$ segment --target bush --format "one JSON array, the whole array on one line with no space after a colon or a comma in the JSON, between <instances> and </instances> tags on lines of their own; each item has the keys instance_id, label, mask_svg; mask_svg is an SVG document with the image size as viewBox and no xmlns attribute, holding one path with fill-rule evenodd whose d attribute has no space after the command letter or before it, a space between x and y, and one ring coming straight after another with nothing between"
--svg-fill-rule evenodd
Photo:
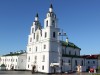
<instances>
[{"instance_id":1,"label":"bush","mask_svg":"<svg viewBox=\"0 0 100 75\"><path fill-rule=\"evenodd\" d=\"M98 66L98 72L100 72L100 66Z\"/></svg>"},{"instance_id":2,"label":"bush","mask_svg":"<svg viewBox=\"0 0 100 75\"><path fill-rule=\"evenodd\" d=\"M6 67L5 64L2 64L1 67Z\"/></svg>"}]
</instances>

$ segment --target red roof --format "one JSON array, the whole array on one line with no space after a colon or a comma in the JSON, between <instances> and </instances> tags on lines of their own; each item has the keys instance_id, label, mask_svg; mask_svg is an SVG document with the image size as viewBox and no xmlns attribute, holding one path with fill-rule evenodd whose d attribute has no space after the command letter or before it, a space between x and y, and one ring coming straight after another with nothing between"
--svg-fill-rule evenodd
<instances>
[{"instance_id":1,"label":"red roof","mask_svg":"<svg viewBox=\"0 0 100 75\"><path fill-rule=\"evenodd\" d=\"M84 55L80 57L82 57L88 59L98 59L98 56L100 55Z\"/></svg>"}]
</instances>

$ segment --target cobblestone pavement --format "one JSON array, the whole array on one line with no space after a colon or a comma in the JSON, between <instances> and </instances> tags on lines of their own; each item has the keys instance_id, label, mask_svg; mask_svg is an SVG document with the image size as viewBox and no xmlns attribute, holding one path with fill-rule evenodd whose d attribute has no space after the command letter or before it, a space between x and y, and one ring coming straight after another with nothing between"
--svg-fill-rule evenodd
<instances>
[{"instance_id":1,"label":"cobblestone pavement","mask_svg":"<svg viewBox=\"0 0 100 75\"><path fill-rule=\"evenodd\" d=\"M66 74L39 74L41 73L31 74L31 72L29 71L0 71L0 75L92 75L93 74L85 73L78 73Z\"/></svg>"}]
</instances>

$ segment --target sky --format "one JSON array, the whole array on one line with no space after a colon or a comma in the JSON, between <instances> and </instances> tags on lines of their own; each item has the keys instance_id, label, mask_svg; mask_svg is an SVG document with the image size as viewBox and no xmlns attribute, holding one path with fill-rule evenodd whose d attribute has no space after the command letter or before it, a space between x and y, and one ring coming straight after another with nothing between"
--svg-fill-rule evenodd
<instances>
[{"instance_id":1,"label":"sky","mask_svg":"<svg viewBox=\"0 0 100 75\"><path fill-rule=\"evenodd\" d=\"M100 53L100 0L58 0L60 1L56 0L0 0L0 55L6 54L10 52L13 52L21 50L26 50L26 48L28 40L28 36L30 32L30 29L34 20L34 18L37 12L39 15L39 19L43 27L44 23L43 24L44 20L49 9L51 2L53 6L53 11L54 11L58 19L58 24L59 28L63 29L64 32L66 32L70 42L72 42L81 48L81 55L86 54L96 54Z\"/></svg>"}]
</instances>

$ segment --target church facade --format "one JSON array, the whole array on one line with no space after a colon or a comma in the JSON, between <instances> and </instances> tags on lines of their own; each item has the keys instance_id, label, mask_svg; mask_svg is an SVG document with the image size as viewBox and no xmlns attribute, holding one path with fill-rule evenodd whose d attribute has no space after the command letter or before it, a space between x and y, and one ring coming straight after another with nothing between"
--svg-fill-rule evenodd
<instances>
[{"instance_id":1,"label":"church facade","mask_svg":"<svg viewBox=\"0 0 100 75\"><path fill-rule=\"evenodd\" d=\"M57 25L57 19L55 13L54 14L52 4L50 8L49 7L49 12L47 14L45 19L44 20L44 28L42 28L41 23L40 24L38 14L36 15L35 20L33 23L33 25L31 27L30 36L29 34L27 49L27 64L26 69L27 69L31 70L33 65L37 66L36 67L36 71L50 73L50 63L54 62L58 62L58 44L59 46L58 39L58 35L57 37L59 30L59 29Z\"/></svg>"},{"instance_id":2,"label":"church facade","mask_svg":"<svg viewBox=\"0 0 100 75\"><path fill-rule=\"evenodd\" d=\"M77 70L77 67L78 65L83 66L83 70L85 70L84 67L85 69L85 64L84 57L83 59L80 55L80 51L81 49L75 45L75 44L68 41L68 37L66 40L67 41L63 41L59 39L60 33L60 28L58 26L57 21L57 17L53 10L53 6L51 4L48 12L46 15L46 18L44 20L44 27L42 27L40 21L39 23L39 18L38 13L36 16L32 26L31 27L30 33L28 37L27 52L27 60L26 69L28 70L32 70L34 66L35 67L35 71L38 72L50 73L57 72L65 72L70 70L75 71Z\"/></svg>"}]
</instances>

